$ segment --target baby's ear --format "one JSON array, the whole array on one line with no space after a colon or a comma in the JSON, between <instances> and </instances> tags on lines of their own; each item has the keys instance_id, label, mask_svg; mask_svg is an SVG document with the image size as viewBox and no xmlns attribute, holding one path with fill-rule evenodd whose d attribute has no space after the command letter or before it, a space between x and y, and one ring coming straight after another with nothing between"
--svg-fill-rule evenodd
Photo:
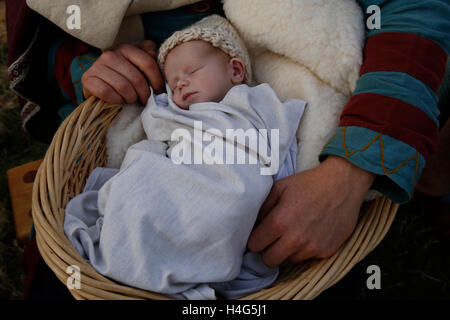
<instances>
[{"instance_id":1,"label":"baby's ear","mask_svg":"<svg viewBox=\"0 0 450 320\"><path fill-rule=\"evenodd\" d=\"M240 84L244 81L246 70L244 62L239 58L232 58L229 62L230 73L231 75L231 80L233 84Z\"/></svg>"}]
</instances>

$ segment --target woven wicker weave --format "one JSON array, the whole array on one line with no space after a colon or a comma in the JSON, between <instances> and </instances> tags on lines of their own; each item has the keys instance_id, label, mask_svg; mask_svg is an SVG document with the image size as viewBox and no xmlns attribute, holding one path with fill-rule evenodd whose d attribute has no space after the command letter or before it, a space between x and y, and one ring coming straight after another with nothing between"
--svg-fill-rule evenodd
<instances>
[{"instance_id":1,"label":"woven wicker weave","mask_svg":"<svg viewBox=\"0 0 450 320\"><path fill-rule=\"evenodd\" d=\"M118 284L102 276L81 257L66 237L63 230L64 209L69 199L81 192L90 172L97 166L104 166L106 162L105 137L107 130L121 109L120 105L111 105L92 97L79 106L62 124L55 135L36 177L33 190L32 211L39 251L47 264L65 285L70 274L66 272L69 266L76 265L81 269L81 288L69 290L76 299L168 299L164 296ZM280 270L280 277L272 286L248 296L242 299L312 299L337 282L350 271L355 264L360 261L378 245L389 229L399 206L386 198L382 197L364 206L358 223L353 233L336 254L327 259L309 261L303 264L283 265Z\"/></svg>"}]
</instances>

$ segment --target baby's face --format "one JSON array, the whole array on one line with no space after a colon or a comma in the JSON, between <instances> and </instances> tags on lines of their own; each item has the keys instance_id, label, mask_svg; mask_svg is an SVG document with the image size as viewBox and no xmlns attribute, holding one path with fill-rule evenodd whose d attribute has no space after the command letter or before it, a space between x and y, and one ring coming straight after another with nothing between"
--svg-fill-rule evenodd
<instances>
[{"instance_id":1,"label":"baby's face","mask_svg":"<svg viewBox=\"0 0 450 320\"><path fill-rule=\"evenodd\" d=\"M173 94L173 100L181 109L189 109L190 104L202 102L220 102L231 88L237 84L235 75L236 71L230 58L223 52L215 48L205 41L197 40L187 42L179 45L170 51L166 59L164 69L167 82Z\"/></svg>"}]
</instances>

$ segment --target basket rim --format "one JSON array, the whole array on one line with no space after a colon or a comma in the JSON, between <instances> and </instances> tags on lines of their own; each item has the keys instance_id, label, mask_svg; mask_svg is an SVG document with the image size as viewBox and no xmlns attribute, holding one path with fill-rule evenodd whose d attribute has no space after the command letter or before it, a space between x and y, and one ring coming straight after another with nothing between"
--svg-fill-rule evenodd
<instances>
[{"instance_id":1,"label":"basket rim","mask_svg":"<svg viewBox=\"0 0 450 320\"><path fill-rule=\"evenodd\" d=\"M96 153L104 153L104 146L99 146L109 126L114 120L122 106L109 104L95 97L90 97L77 107L63 122L58 129L39 168L34 182L32 196L32 213L36 234L37 246L45 262L64 285L70 276L66 271L68 266L76 264L81 268L81 288L69 291L77 299L171 299L166 296L117 283L101 275L81 257L66 237L63 230L64 208L70 196L68 185L71 177L75 174L72 169L80 151L90 146L86 139L92 139L97 146ZM308 261L300 264L292 264L287 267L289 274L285 274L269 287L241 298L241 300L258 299L313 299L322 292L335 284L349 272L354 265L366 257L383 239L391 226L400 205L383 196L370 203L361 215L353 232L335 254L328 258ZM93 166L92 162L84 161L88 163L79 174L85 179ZM100 161L97 154L87 160ZM81 183L76 179L76 183Z\"/></svg>"}]
</instances>

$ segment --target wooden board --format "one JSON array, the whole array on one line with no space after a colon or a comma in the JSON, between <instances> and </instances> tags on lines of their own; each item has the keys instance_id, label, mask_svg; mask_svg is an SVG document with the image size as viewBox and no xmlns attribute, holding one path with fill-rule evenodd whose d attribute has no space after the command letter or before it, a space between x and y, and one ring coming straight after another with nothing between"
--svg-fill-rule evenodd
<instances>
[{"instance_id":1,"label":"wooden board","mask_svg":"<svg viewBox=\"0 0 450 320\"><path fill-rule=\"evenodd\" d=\"M24 244L28 241L33 221L31 212L32 194L33 183L38 169L43 159L25 164L11 169L7 171L8 181L11 199L15 227L16 237L20 244Z\"/></svg>"}]
</instances>

